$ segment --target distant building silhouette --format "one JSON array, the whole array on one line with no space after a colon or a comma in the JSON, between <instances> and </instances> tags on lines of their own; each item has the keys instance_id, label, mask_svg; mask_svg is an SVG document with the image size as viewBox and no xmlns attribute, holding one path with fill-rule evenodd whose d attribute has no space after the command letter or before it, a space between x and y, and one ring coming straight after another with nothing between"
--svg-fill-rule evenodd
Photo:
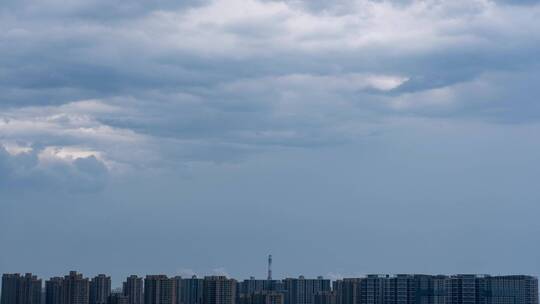
<instances>
[{"instance_id":1,"label":"distant building silhouette","mask_svg":"<svg viewBox=\"0 0 540 304\"><path fill-rule=\"evenodd\" d=\"M395 276L381 275L369 275L363 278L351 278L334 281L334 290L336 297L336 304L538 304L538 279L530 276L496 276L460 275L447 276L439 275L434 276L428 275L410 275L404 274Z\"/></svg>"},{"instance_id":2,"label":"distant building silhouette","mask_svg":"<svg viewBox=\"0 0 540 304\"><path fill-rule=\"evenodd\" d=\"M3 304L41 304L42 281L30 273L27 273L23 276L16 274L4 274L2 277L2 283L0 303Z\"/></svg>"},{"instance_id":3,"label":"distant building silhouette","mask_svg":"<svg viewBox=\"0 0 540 304\"><path fill-rule=\"evenodd\" d=\"M284 289L283 283L281 280L277 280L255 279L253 276L249 279L238 282L237 286L238 286L237 290L238 294L249 294L266 291L283 291Z\"/></svg>"},{"instance_id":4,"label":"distant building silhouette","mask_svg":"<svg viewBox=\"0 0 540 304\"><path fill-rule=\"evenodd\" d=\"M283 281L284 285L285 293L285 304L315 304L314 302L315 294L322 292L331 292L331 284L330 280L319 277L316 279L305 279L303 275L298 278L288 278Z\"/></svg>"},{"instance_id":5,"label":"distant building silhouette","mask_svg":"<svg viewBox=\"0 0 540 304\"><path fill-rule=\"evenodd\" d=\"M65 275L63 285L64 304L89 304L89 279L83 277L83 275L74 271L70 271L69 275Z\"/></svg>"},{"instance_id":6,"label":"distant building silhouette","mask_svg":"<svg viewBox=\"0 0 540 304\"><path fill-rule=\"evenodd\" d=\"M233 279L229 279L224 276L208 276L204 278L204 283L203 294L204 304L235 304L236 298L236 287L237 282Z\"/></svg>"},{"instance_id":7,"label":"distant building silhouette","mask_svg":"<svg viewBox=\"0 0 540 304\"><path fill-rule=\"evenodd\" d=\"M144 281L144 304L175 304L176 296L176 282L174 278L169 278L165 275L147 275Z\"/></svg>"},{"instance_id":8,"label":"distant building silhouette","mask_svg":"<svg viewBox=\"0 0 540 304\"><path fill-rule=\"evenodd\" d=\"M46 281L45 282L45 304L64 304L64 292L63 294L64 279L61 277L53 277Z\"/></svg>"},{"instance_id":9,"label":"distant building silhouette","mask_svg":"<svg viewBox=\"0 0 540 304\"><path fill-rule=\"evenodd\" d=\"M538 279L532 276L520 275L497 276L468 274L446 275L401 274L393 275L380 275L372 274L364 277L339 279L333 282L325 278L307 279L303 277L280 280L257 280L253 278L241 282L222 276L208 276L203 279L175 277L171 279L165 275L147 275L145 279L134 275L128 277L124 283L122 290L111 291L111 277L101 274L91 280L72 270L68 275L61 277L53 277L45 281L45 293L42 297L42 281L32 274L3 274L0 304L44 304L67 304L540 304L538 298Z\"/></svg>"},{"instance_id":10,"label":"distant building silhouette","mask_svg":"<svg viewBox=\"0 0 540 304\"><path fill-rule=\"evenodd\" d=\"M90 282L90 287L89 304L107 304L111 293L111 278L104 274L100 274L93 278Z\"/></svg>"},{"instance_id":11,"label":"distant building silhouette","mask_svg":"<svg viewBox=\"0 0 540 304\"><path fill-rule=\"evenodd\" d=\"M179 276L175 277L176 283L176 304L203 304L203 296L204 280L193 276L190 278L183 278Z\"/></svg>"},{"instance_id":12,"label":"distant building silhouette","mask_svg":"<svg viewBox=\"0 0 540 304\"><path fill-rule=\"evenodd\" d=\"M356 304L360 303L359 298L360 300L360 293L359 286L362 279L358 278L346 278L341 280L337 280L333 282L333 289L335 293L336 297L336 304Z\"/></svg>"},{"instance_id":13,"label":"distant building silhouette","mask_svg":"<svg viewBox=\"0 0 540 304\"><path fill-rule=\"evenodd\" d=\"M143 279L135 275L130 275L123 284L123 293L127 298L128 304L144 304L143 291Z\"/></svg>"},{"instance_id":14,"label":"distant building silhouette","mask_svg":"<svg viewBox=\"0 0 540 304\"><path fill-rule=\"evenodd\" d=\"M279 304L284 304L285 292L282 280L264 279L256 279L252 276L251 278L237 283L237 304L262 304L266 303Z\"/></svg>"}]
</instances>

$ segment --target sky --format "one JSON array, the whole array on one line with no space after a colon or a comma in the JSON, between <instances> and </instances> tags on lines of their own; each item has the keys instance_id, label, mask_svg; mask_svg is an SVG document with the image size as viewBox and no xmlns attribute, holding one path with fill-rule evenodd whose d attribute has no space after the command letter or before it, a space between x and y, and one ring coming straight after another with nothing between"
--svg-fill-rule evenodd
<instances>
[{"instance_id":1,"label":"sky","mask_svg":"<svg viewBox=\"0 0 540 304\"><path fill-rule=\"evenodd\" d=\"M299 276L336 278L374 273L445 273L540 274L540 55L540 2L535 0L333 0L188 0L122 1L2 0L0 14L0 272L33 272L46 279L75 269L89 276L107 272L117 287L128 274L208 275L221 273L238 278L265 277L267 254L274 254L274 277Z\"/></svg>"}]
</instances>

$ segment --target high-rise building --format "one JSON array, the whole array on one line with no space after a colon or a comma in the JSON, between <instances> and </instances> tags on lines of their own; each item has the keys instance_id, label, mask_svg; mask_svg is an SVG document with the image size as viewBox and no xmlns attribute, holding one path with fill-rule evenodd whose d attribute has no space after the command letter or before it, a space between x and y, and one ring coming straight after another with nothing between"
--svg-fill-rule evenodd
<instances>
[{"instance_id":1,"label":"high-rise building","mask_svg":"<svg viewBox=\"0 0 540 304\"><path fill-rule=\"evenodd\" d=\"M176 283L176 304L203 304L203 296L204 280L197 278L195 275L190 278L175 277Z\"/></svg>"},{"instance_id":2,"label":"high-rise building","mask_svg":"<svg viewBox=\"0 0 540 304\"><path fill-rule=\"evenodd\" d=\"M53 277L46 281L45 282L45 304L64 304L63 285L64 279L61 277Z\"/></svg>"},{"instance_id":3,"label":"high-rise building","mask_svg":"<svg viewBox=\"0 0 540 304\"><path fill-rule=\"evenodd\" d=\"M249 279L238 282L237 286L237 294L249 294L262 292L267 291L283 291L284 289L283 284L281 280L277 280L255 279L253 276Z\"/></svg>"},{"instance_id":4,"label":"high-rise building","mask_svg":"<svg viewBox=\"0 0 540 304\"><path fill-rule=\"evenodd\" d=\"M319 277L316 279L305 279L303 275L298 278L288 278L283 281L283 286L285 290L285 304L314 304L314 297L316 293L321 292L327 292L331 291L331 284L330 280Z\"/></svg>"},{"instance_id":5,"label":"high-rise building","mask_svg":"<svg viewBox=\"0 0 540 304\"><path fill-rule=\"evenodd\" d=\"M4 274L2 277L2 285L0 303L3 304L41 304L42 281L30 273L27 273L23 276L16 274Z\"/></svg>"},{"instance_id":6,"label":"high-rise building","mask_svg":"<svg viewBox=\"0 0 540 304\"><path fill-rule=\"evenodd\" d=\"M182 280L183 280L181 276L176 276L174 277L175 283L175 288L176 288L175 292L175 296L174 303L177 304L181 302L182 290Z\"/></svg>"},{"instance_id":7,"label":"high-rise building","mask_svg":"<svg viewBox=\"0 0 540 304\"><path fill-rule=\"evenodd\" d=\"M135 275L130 275L123 284L123 293L127 298L128 304L143 304L143 279Z\"/></svg>"},{"instance_id":8,"label":"high-rise building","mask_svg":"<svg viewBox=\"0 0 540 304\"><path fill-rule=\"evenodd\" d=\"M176 298L176 280L173 278L169 278L165 275L147 275L144 282L144 304L175 304Z\"/></svg>"},{"instance_id":9,"label":"high-rise building","mask_svg":"<svg viewBox=\"0 0 540 304\"><path fill-rule=\"evenodd\" d=\"M89 304L107 304L109 296L111 293L111 278L104 274L100 274L94 278L90 281L90 285Z\"/></svg>"},{"instance_id":10,"label":"high-rise building","mask_svg":"<svg viewBox=\"0 0 540 304\"><path fill-rule=\"evenodd\" d=\"M360 299L361 303L366 304L383 304L385 296L384 290L385 284L385 278L388 278L388 276L371 274L366 276L360 283Z\"/></svg>"},{"instance_id":11,"label":"high-rise building","mask_svg":"<svg viewBox=\"0 0 540 304\"><path fill-rule=\"evenodd\" d=\"M224 276L208 276L204 278L203 289L203 294L204 304L234 304L236 299L236 290L237 284L236 280L228 278Z\"/></svg>"},{"instance_id":12,"label":"high-rise building","mask_svg":"<svg viewBox=\"0 0 540 304\"><path fill-rule=\"evenodd\" d=\"M446 302L449 304L476 304L477 298L478 283L480 283L480 278L475 275L469 274L461 274L452 276L447 279L447 298Z\"/></svg>"},{"instance_id":13,"label":"high-rise building","mask_svg":"<svg viewBox=\"0 0 540 304\"><path fill-rule=\"evenodd\" d=\"M249 277L251 278L237 283L237 304L252 304L256 303L263 304L267 302L284 304L285 294L283 283L281 280L263 279L256 279L253 277Z\"/></svg>"},{"instance_id":14,"label":"high-rise building","mask_svg":"<svg viewBox=\"0 0 540 304\"><path fill-rule=\"evenodd\" d=\"M486 292L489 296L488 304L539 304L538 293L538 279L534 277L521 275L512 275L508 276L488 277L485 286L487 290Z\"/></svg>"},{"instance_id":15,"label":"high-rise building","mask_svg":"<svg viewBox=\"0 0 540 304\"><path fill-rule=\"evenodd\" d=\"M444 291L446 277L442 276L412 275L406 274L399 274L395 276L383 275L369 275L363 278L352 278L334 281L334 290L336 294L336 302L339 304L444 304L446 299L446 294Z\"/></svg>"},{"instance_id":16,"label":"high-rise building","mask_svg":"<svg viewBox=\"0 0 540 304\"><path fill-rule=\"evenodd\" d=\"M333 289L335 293L336 297L336 304L360 304L360 293L359 289L361 278L346 278L341 280L337 280L333 282Z\"/></svg>"},{"instance_id":17,"label":"high-rise building","mask_svg":"<svg viewBox=\"0 0 540 304\"><path fill-rule=\"evenodd\" d=\"M64 300L63 304L89 304L89 279L83 277L83 275L74 271L70 271L69 275L64 276L62 290Z\"/></svg>"},{"instance_id":18,"label":"high-rise building","mask_svg":"<svg viewBox=\"0 0 540 304\"><path fill-rule=\"evenodd\" d=\"M0 303L5 304L17 303L17 298L18 294L20 274L3 274L2 279L2 285Z\"/></svg>"},{"instance_id":19,"label":"high-rise building","mask_svg":"<svg viewBox=\"0 0 540 304\"><path fill-rule=\"evenodd\" d=\"M363 278L343 279L334 282L334 290L337 304L538 304L538 278L527 276L484 276L463 274L450 276L438 275L410 275L404 274L395 276L383 275L369 275Z\"/></svg>"}]
</instances>

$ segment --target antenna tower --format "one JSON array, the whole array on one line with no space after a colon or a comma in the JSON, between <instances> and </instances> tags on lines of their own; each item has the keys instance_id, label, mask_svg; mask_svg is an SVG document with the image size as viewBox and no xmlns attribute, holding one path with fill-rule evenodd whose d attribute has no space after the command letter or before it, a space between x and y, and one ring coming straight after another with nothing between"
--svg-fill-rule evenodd
<instances>
[{"instance_id":1,"label":"antenna tower","mask_svg":"<svg viewBox=\"0 0 540 304\"><path fill-rule=\"evenodd\" d=\"M268 274L267 278L268 280L272 280L272 256L271 253L268 257Z\"/></svg>"}]
</instances>

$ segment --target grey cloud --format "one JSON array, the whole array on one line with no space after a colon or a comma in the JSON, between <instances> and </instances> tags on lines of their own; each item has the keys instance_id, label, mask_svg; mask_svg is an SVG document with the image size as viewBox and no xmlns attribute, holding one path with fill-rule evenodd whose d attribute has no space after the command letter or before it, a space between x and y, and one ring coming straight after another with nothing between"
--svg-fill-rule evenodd
<instances>
[{"instance_id":1,"label":"grey cloud","mask_svg":"<svg viewBox=\"0 0 540 304\"><path fill-rule=\"evenodd\" d=\"M494 0L495 2L503 4L520 5L536 5L540 3L540 1L538 0Z\"/></svg>"},{"instance_id":2,"label":"grey cloud","mask_svg":"<svg viewBox=\"0 0 540 304\"><path fill-rule=\"evenodd\" d=\"M5 6L0 22L6 29L0 48L0 88L3 93L0 108L19 113L22 122L32 121L39 113L26 111L30 107L53 107L55 115L62 115L64 106L78 100L93 98L122 110L112 112L88 113L83 109L64 122L48 120L49 127L8 135L10 140L22 140L37 145L77 146L82 143L107 155L114 162L141 166L198 160L219 162L234 161L272 146L287 147L314 147L339 144L378 133L386 117L397 115L430 117L465 118L511 122L536 121L540 112L534 100L522 92L522 83L529 83L527 75L535 75L540 41L532 36L539 25L533 17L535 8L482 6L482 1L432 2L430 6L407 10L420 2L392 1L372 1L380 10L367 14L355 10L352 0L333 3L338 9L321 12L325 5L320 2L281 2L282 6L266 7L273 2L250 1L255 17L223 11L217 16L212 15L212 2L187 2L179 6L170 1L117 3L99 1L91 4L75 2L63 8L55 2L11 1ZM409 78L404 83L386 91L360 85L355 88L335 86L331 81L342 81L353 74L396 75ZM383 18L403 18L395 32L376 25ZM447 104L436 103L436 92L450 94ZM87 125L70 124L69 119L80 122L81 116L90 119ZM508 101L512 95L520 107L511 107ZM305 81L296 83L293 75L304 75ZM364 31L380 38L370 41ZM475 95L468 88L480 85ZM78 132L87 127L95 133ZM350 44L363 39L368 39L366 43ZM495 17L481 12L488 9ZM13 18L33 15L37 18Z\"/></svg>"},{"instance_id":3,"label":"grey cloud","mask_svg":"<svg viewBox=\"0 0 540 304\"><path fill-rule=\"evenodd\" d=\"M7 152L4 147L0 145L0 170L2 173L0 179L3 185L6 185L12 181L28 175L31 170L37 166L38 161L36 155L32 153L23 153L16 155L12 155Z\"/></svg>"},{"instance_id":4,"label":"grey cloud","mask_svg":"<svg viewBox=\"0 0 540 304\"><path fill-rule=\"evenodd\" d=\"M14 155L10 153L0 144L0 170L1 174L0 183L0 190L15 193L39 191L91 192L102 189L106 185L109 173L105 165L99 160L93 156L78 158L71 162L60 159L45 162L39 161L38 156L44 150L35 150L19 153Z\"/></svg>"},{"instance_id":5,"label":"grey cloud","mask_svg":"<svg viewBox=\"0 0 540 304\"><path fill-rule=\"evenodd\" d=\"M11 54L7 48L2 52L6 54L4 64L6 72L2 82L9 93L5 102L18 103L25 101L25 92L28 91L26 101L55 103L88 98L138 94L142 90L181 90L194 91L220 81L229 81L244 77L261 77L270 73L281 74L305 72L325 73L336 68L360 71L388 70L406 72L413 80L433 78L433 82L410 82L409 87L428 88L447 85L472 78L487 69L511 67L534 59L529 55L537 51L538 43L524 40L511 49L497 49L495 42L479 49L472 47L465 50L459 45L438 52L425 54L401 54L397 57L387 49L377 49L375 45L360 53L355 50L346 50L333 56L329 62L326 55L298 54L288 51L271 58L259 57L210 59L181 51L160 49L122 35L130 23L114 27L101 27L96 25L94 30L81 33L76 24L73 31L65 30L58 34L59 44L52 45L45 41L30 42L26 53L20 50ZM232 24L223 28L224 32L232 30L244 40L254 36L245 31L254 27L249 24ZM271 25L262 22L255 30L257 37L283 35L274 31ZM473 28L471 33L483 38L500 40L506 37L486 37ZM43 101L38 101L35 91L43 90ZM47 93L55 88L60 90L58 94ZM502 60L508 56L518 57L515 60ZM485 58L486 48L491 48L489 57ZM444 68L445 76L435 75ZM139 49L135 54L130 51L133 46ZM21 40L15 39L11 43L22 44ZM261 46L271 42L262 40ZM124 56L117 56L119 52Z\"/></svg>"},{"instance_id":6,"label":"grey cloud","mask_svg":"<svg viewBox=\"0 0 540 304\"><path fill-rule=\"evenodd\" d=\"M294 5L300 5L305 8L318 12L323 11L344 14L348 13L354 4L363 1L353 0L339 0L335 1L313 0L268 0L266 1L285 2ZM540 3L540 0L489 0L498 4L523 5L535 5ZM388 3L397 6L403 6L410 5L416 2L420 2L417 0L366 0L363 2L382 3Z\"/></svg>"},{"instance_id":7,"label":"grey cloud","mask_svg":"<svg viewBox=\"0 0 540 304\"><path fill-rule=\"evenodd\" d=\"M116 22L123 19L135 17L148 14L150 12L161 10L173 10L186 9L204 4L208 0L185 0L181 1L165 0L144 1L140 0L128 1L117 1L113 2L100 0L90 2L77 0L66 3L61 1L51 0L37 1L39 0L23 0L19 1L9 0L5 0L0 10L1 11L22 15L35 16L40 18L53 17L61 17L71 19L91 20Z\"/></svg>"}]
</instances>

